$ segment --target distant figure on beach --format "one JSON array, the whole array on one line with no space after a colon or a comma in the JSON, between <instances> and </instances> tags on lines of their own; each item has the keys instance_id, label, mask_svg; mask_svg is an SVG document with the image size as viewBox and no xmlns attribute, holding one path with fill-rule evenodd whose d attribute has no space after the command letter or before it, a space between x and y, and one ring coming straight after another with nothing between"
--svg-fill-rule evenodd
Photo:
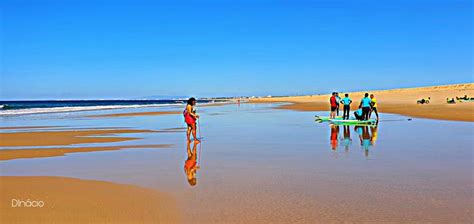
<instances>
[{"instance_id":1,"label":"distant figure on beach","mask_svg":"<svg viewBox=\"0 0 474 224\"><path fill-rule=\"evenodd\" d=\"M427 99L423 98L421 100L417 100L417 104L429 104L431 99L430 98L429 96Z\"/></svg>"},{"instance_id":2,"label":"distant figure on beach","mask_svg":"<svg viewBox=\"0 0 474 224\"><path fill-rule=\"evenodd\" d=\"M339 96L338 92L336 92L336 96L335 94L337 104L336 105L336 116L339 116L339 109L341 98Z\"/></svg>"},{"instance_id":3,"label":"distant figure on beach","mask_svg":"<svg viewBox=\"0 0 474 224\"><path fill-rule=\"evenodd\" d=\"M333 92L331 97L330 98L330 106L331 110L330 114L330 118L333 119L336 117L336 112L338 104L336 96L336 94L337 93Z\"/></svg>"},{"instance_id":4,"label":"distant figure on beach","mask_svg":"<svg viewBox=\"0 0 474 224\"><path fill-rule=\"evenodd\" d=\"M196 120L200 117L196 113L194 106L196 105L197 101L195 98L192 97L188 99L186 107L183 113L185 121L187 125L187 139L189 143L191 140L190 136L192 132L192 134L195 142L196 143L200 142L196 136L196 126L197 128Z\"/></svg>"},{"instance_id":5,"label":"distant figure on beach","mask_svg":"<svg viewBox=\"0 0 474 224\"><path fill-rule=\"evenodd\" d=\"M360 105L362 108L363 116L362 114L363 120L369 120L369 116L371 108L371 102L372 102L370 98L368 93L365 93L364 98L361 99L361 101Z\"/></svg>"},{"instance_id":6,"label":"distant figure on beach","mask_svg":"<svg viewBox=\"0 0 474 224\"><path fill-rule=\"evenodd\" d=\"M348 95L346 92L345 97L339 102L343 104L343 119L347 119L348 121L349 117L350 109L350 105L352 102L352 101L349 97L349 93Z\"/></svg>"},{"instance_id":7,"label":"distant figure on beach","mask_svg":"<svg viewBox=\"0 0 474 224\"><path fill-rule=\"evenodd\" d=\"M377 122L379 119L379 117L377 109L377 100L374 96L374 94L370 94L371 104L371 110L369 115L369 119L371 116L373 111L376 115Z\"/></svg>"},{"instance_id":8,"label":"distant figure on beach","mask_svg":"<svg viewBox=\"0 0 474 224\"><path fill-rule=\"evenodd\" d=\"M354 113L355 118L358 120L363 120L363 112L360 106L359 107Z\"/></svg>"},{"instance_id":9,"label":"distant figure on beach","mask_svg":"<svg viewBox=\"0 0 474 224\"><path fill-rule=\"evenodd\" d=\"M185 162L184 167L184 171L187 177L188 182L191 186L195 186L197 183L197 179L196 177L197 171L200 167L197 163L197 153L196 146L200 143L195 141L193 145L192 151L190 146L191 142L187 140L187 159Z\"/></svg>"}]
</instances>

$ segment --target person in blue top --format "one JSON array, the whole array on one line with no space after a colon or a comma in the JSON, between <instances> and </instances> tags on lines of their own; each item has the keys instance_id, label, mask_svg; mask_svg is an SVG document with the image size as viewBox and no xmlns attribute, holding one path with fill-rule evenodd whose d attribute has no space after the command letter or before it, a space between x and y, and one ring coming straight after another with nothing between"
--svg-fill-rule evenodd
<instances>
[{"instance_id":1,"label":"person in blue top","mask_svg":"<svg viewBox=\"0 0 474 224\"><path fill-rule=\"evenodd\" d=\"M363 120L363 116L362 118L363 113L361 107L359 107L359 109L354 112L354 115L357 120Z\"/></svg>"},{"instance_id":2,"label":"person in blue top","mask_svg":"<svg viewBox=\"0 0 474 224\"><path fill-rule=\"evenodd\" d=\"M342 104L343 104L343 119L349 119L350 107L350 103L351 105L352 101L349 97L349 94L346 93L344 98L339 102Z\"/></svg>"},{"instance_id":3,"label":"person in blue top","mask_svg":"<svg viewBox=\"0 0 474 224\"><path fill-rule=\"evenodd\" d=\"M360 107L362 108L363 116L362 114L363 120L367 120L369 119L369 115L371 110L371 104L372 100L369 98L369 94L367 93L365 93L365 97L361 99Z\"/></svg>"}]
</instances>

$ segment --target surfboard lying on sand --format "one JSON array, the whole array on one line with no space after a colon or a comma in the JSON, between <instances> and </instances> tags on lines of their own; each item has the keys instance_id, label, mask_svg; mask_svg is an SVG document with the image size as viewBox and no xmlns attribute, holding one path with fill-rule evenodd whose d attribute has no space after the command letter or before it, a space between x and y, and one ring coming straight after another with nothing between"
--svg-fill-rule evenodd
<instances>
[{"instance_id":1,"label":"surfboard lying on sand","mask_svg":"<svg viewBox=\"0 0 474 224\"><path fill-rule=\"evenodd\" d=\"M351 120L335 119L330 119L329 121L334 124L341 125L375 125L377 121L375 119L363 120L349 119Z\"/></svg>"},{"instance_id":2,"label":"surfboard lying on sand","mask_svg":"<svg viewBox=\"0 0 474 224\"><path fill-rule=\"evenodd\" d=\"M315 115L315 120L319 122L330 121L331 119L330 117L326 116L321 116ZM342 116L338 116L333 119L334 120L342 120Z\"/></svg>"}]
</instances>

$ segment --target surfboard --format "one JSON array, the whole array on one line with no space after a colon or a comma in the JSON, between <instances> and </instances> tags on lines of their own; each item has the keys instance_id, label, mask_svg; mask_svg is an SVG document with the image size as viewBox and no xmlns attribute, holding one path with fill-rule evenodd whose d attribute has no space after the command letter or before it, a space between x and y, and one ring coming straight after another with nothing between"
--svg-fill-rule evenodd
<instances>
[{"instance_id":1,"label":"surfboard","mask_svg":"<svg viewBox=\"0 0 474 224\"><path fill-rule=\"evenodd\" d=\"M364 120L359 120L351 119L347 120L337 119L330 119L329 121L334 124L347 125L374 125L378 122L374 119Z\"/></svg>"},{"instance_id":2,"label":"surfboard","mask_svg":"<svg viewBox=\"0 0 474 224\"><path fill-rule=\"evenodd\" d=\"M331 119L330 117L326 116L321 116L315 115L315 120L319 122L330 121ZM334 120L342 120L342 116L338 116L333 119Z\"/></svg>"}]
</instances>

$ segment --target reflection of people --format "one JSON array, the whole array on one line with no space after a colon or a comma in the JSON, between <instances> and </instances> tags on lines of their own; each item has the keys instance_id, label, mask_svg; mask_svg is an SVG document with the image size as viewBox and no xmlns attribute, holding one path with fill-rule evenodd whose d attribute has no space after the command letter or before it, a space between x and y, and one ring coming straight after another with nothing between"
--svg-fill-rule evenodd
<instances>
[{"instance_id":1,"label":"reflection of people","mask_svg":"<svg viewBox=\"0 0 474 224\"><path fill-rule=\"evenodd\" d=\"M195 98L192 97L188 99L186 107L183 113L187 127L187 140L191 142L190 138L191 132L192 134L195 142L199 142L198 138L196 136L196 120L200 117L196 113L194 106L196 105L197 101Z\"/></svg>"},{"instance_id":2,"label":"reflection of people","mask_svg":"<svg viewBox=\"0 0 474 224\"><path fill-rule=\"evenodd\" d=\"M343 146L344 144L345 150L346 151L350 150L349 149L349 145L351 145L352 140L350 134L350 127L348 126L344 126L343 129L343 133L344 137L342 141Z\"/></svg>"},{"instance_id":3,"label":"reflection of people","mask_svg":"<svg viewBox=\"0 0 474 224\"><path fill-rule=\"evenodd\" d=\"M185 173L187 177L188 182L191 186L195 186L197 184L197 180L196 175L197 171L200 167L197 163L197 153L196 146L200 143L196 140L193 145L192 151L190 146L191 142L187 140L187 160L185 161L184 168Z\"/></svg>"},{"instance_id":4,"label":"reflection of people","mask_svg":"<svg viewBox=\"0 0 474 224\"><path fill-rule=\"evenodd\" d=\"M377 128L379 127L375 126L372 126L370 127L371 131L371 144L372 146L376 144L375 143L376 141L378 136L377 135L377 130L378 132Z\"/></svg>"},{"instance_id":5,"label":"reflection of people","mask_svg":"<svg viewBox=\"0 0 474 224\"><path fill-rule=\"evenodd\" d=\"M369 157L368 156L369 152L369 148L371 144L371 136L369 132L369 130L367 126L355 126L355 130L358 132L361 145L364 149L365 153L365 156Z\"/></svg>"},{"instance_id":6,"label":"reflection of people","mask_svg":"<svg viewBox=\"0 0 474 224\"><path fill-rule=\"evenodd\" d=\"M331 125L331 133L330 140L331 148L334 150L336 150L338 143L339 126L335 125Z\"/></svg>"}]
</instances>

